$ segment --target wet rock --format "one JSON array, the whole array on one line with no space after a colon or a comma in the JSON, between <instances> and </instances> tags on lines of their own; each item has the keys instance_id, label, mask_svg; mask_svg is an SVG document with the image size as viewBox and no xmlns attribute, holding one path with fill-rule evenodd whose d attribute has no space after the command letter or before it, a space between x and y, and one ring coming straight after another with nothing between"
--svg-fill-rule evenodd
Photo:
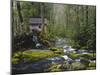
<instances>
[{"instance_id":1,"label":"wet rock","mask_svg":"<svg viewBox=\"0 0 100 75\"><path fill-rule=\"evenodd\" d=\"M55 57L54 58L50 58L46 59L53 63L61 63L65 61L66 60L62 57Z\"/></svg>"}]
</instances>

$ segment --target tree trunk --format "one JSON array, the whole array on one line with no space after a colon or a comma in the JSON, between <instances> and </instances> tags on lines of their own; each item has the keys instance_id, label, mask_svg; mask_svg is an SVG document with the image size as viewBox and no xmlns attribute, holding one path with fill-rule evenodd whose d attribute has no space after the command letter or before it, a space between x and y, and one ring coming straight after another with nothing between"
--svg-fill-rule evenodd
<instances>
[{"instance_id":1,"label":"tree trunk","mask_svg":"<svg viewBox=\"0 0 100 75\"><path fill-rule=\"evenodd\" d=\"M42 24L42 28L41 26L42 30L41 35L44 37L42 38L46 38L46 24L43 22L45 21L44 18L45 20L44 15L44 3L41 3L41 7L40 5L41 9L41 14Z\"/></svg>"},{"instance_id":2,"label":"tree trunk","mask_svg":"<svg viewBox=\"0 0 100 75\"><path fill-rule=\"evenodd\" d=\"M21 12L20 2L18 0L17 3L17 8L19 19L20 24L19 22L20 33L24 32L23 31L23 18ZM22 49L20 55L20 59L21 61L19 62L24 62L23 59L23 51ZM22 42L22 41L21 40L21 42ZM21 48L21 45L20 46Z\"/></svg>"},{"instance_id":3,"label":"tree trunk","mask_svg":"<svg viewBox=\"0 0 100 75\"><path fill-rule=\"evenodd\" d=\"M88 27L88 6L86 6L86 24Z\"/></svg>"},{"instance_id":4,"label":"tree trunk","mask_svg":"<svg viewBox=\"0 0 100 75\"><path fill-rule=\"evenodd\" d=\"M20 29L21 34L23 30L23 18L21 12L20 2L18 0L17 3L17 9L19 18L20 26L19 25Z\"/></svg>"},{"instance_id":5,"label":"tree trunk","mask_svg":"<svg viewBox=\"0 0 100 75\"><path fill-rule=\"evenodd\" d=\"M42 2L40 8L41 6L41 16L40 14L42 21L42 26L44 26L44 4Z\"/></svg>"}]
</instances>

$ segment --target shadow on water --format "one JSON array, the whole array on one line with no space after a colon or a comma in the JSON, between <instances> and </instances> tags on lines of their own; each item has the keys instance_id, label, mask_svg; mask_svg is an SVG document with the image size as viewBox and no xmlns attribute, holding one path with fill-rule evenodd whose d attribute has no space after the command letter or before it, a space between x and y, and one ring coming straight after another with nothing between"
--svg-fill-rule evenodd
<instances>
[{"instance_id":1,"label":"shadow on water","mask_svg":"<svg viewBox=\"0 0 100 75\"><path fill-rule=\"evenodd\" d=\"M15 65L14 64L12 70L13 74L18 74L31 73L35 73L48 72L48 69L52 63L60 63L65 61L65 59L61 57L56 57L52 58L48 58L44 60L38 62L28 63L23 63Z\"/></svg>"}]
</instances>

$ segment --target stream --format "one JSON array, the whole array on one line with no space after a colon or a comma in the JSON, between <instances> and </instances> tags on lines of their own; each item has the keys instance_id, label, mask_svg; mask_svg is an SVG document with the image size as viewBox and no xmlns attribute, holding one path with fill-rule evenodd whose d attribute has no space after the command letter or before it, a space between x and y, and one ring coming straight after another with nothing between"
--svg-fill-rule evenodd
<instances>
[{"instance_id":1,"label":"stream","mask_svg":"<svg viewBox=\"0 0 100 75\"><path fill-rule=\"evenodd\" d=\"M68 54L66 54L60 57L47 58L43 60L37 62L29 63L23 63L15 65L12 66L12 70L13 74L19 74L32 73L38 73L45 72L49 72L48 69L49 67L50 69L51 64L56 63L64 64L62 63L66 61L70 64L71 64L75 62L80 62L80 63L84 62L88 62L80 59L75 59L73 60L66 55ZM67 46L68 49L68 46L65 42L65 40L62 41L60 38L56 43L57 48L59 46L64 46L64 48L65 50ZM69 52L71 48L71 50L72 50L71 46L69 46ZM76 53L82 54L82 52L78 52ZM87 53L88 52L83 52L83 54ZM95 60L91 61L92 62Z\"/></svg>"},{"instance_id":2,"label":"stream","mask_svg":"<svg viewBox=\"0 0 100 75\"><path fill-rule=\"evenodd\" d=\"M31 73L35 72L33 73L41 72L45 72L43 71L47 72L46 71L50 66L52 63L60 63L65 61L66 60L62 57L56 57L52 58L48 58L44 60L37 62L29 63L25 63L14 65L12 69L14 71L12 72L17 74L21 73L19 74L27 73Z\"/></svg>"}]
</instances>

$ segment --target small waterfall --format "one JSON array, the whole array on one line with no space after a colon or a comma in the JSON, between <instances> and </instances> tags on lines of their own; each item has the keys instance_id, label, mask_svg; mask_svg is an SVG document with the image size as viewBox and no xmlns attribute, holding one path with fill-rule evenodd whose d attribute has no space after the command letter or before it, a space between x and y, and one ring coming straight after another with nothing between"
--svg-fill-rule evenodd
<instances>
[{"instance_id":1,"label":"small waterfall","mask_svg":"<svg viewBox=\"0 0 100 75\"><path fill-rule=\"evenodd\" d=\"M36 45L38 43L38 39L36 35L33 35L32 41L35 42Z\"/></svg>"},{"instance_id":2,"label":"small waterfall","mask_svg":"<svg viewBox=\"0 0 100 75\"><path fill-rule=\"evenodd\" d=\"M32 40L35 44L36 48L42 48L43 47L41 43L39 43L39 39L38 39L37 35L35 35L33 34Z\"/></svg>"}]
</instances>

